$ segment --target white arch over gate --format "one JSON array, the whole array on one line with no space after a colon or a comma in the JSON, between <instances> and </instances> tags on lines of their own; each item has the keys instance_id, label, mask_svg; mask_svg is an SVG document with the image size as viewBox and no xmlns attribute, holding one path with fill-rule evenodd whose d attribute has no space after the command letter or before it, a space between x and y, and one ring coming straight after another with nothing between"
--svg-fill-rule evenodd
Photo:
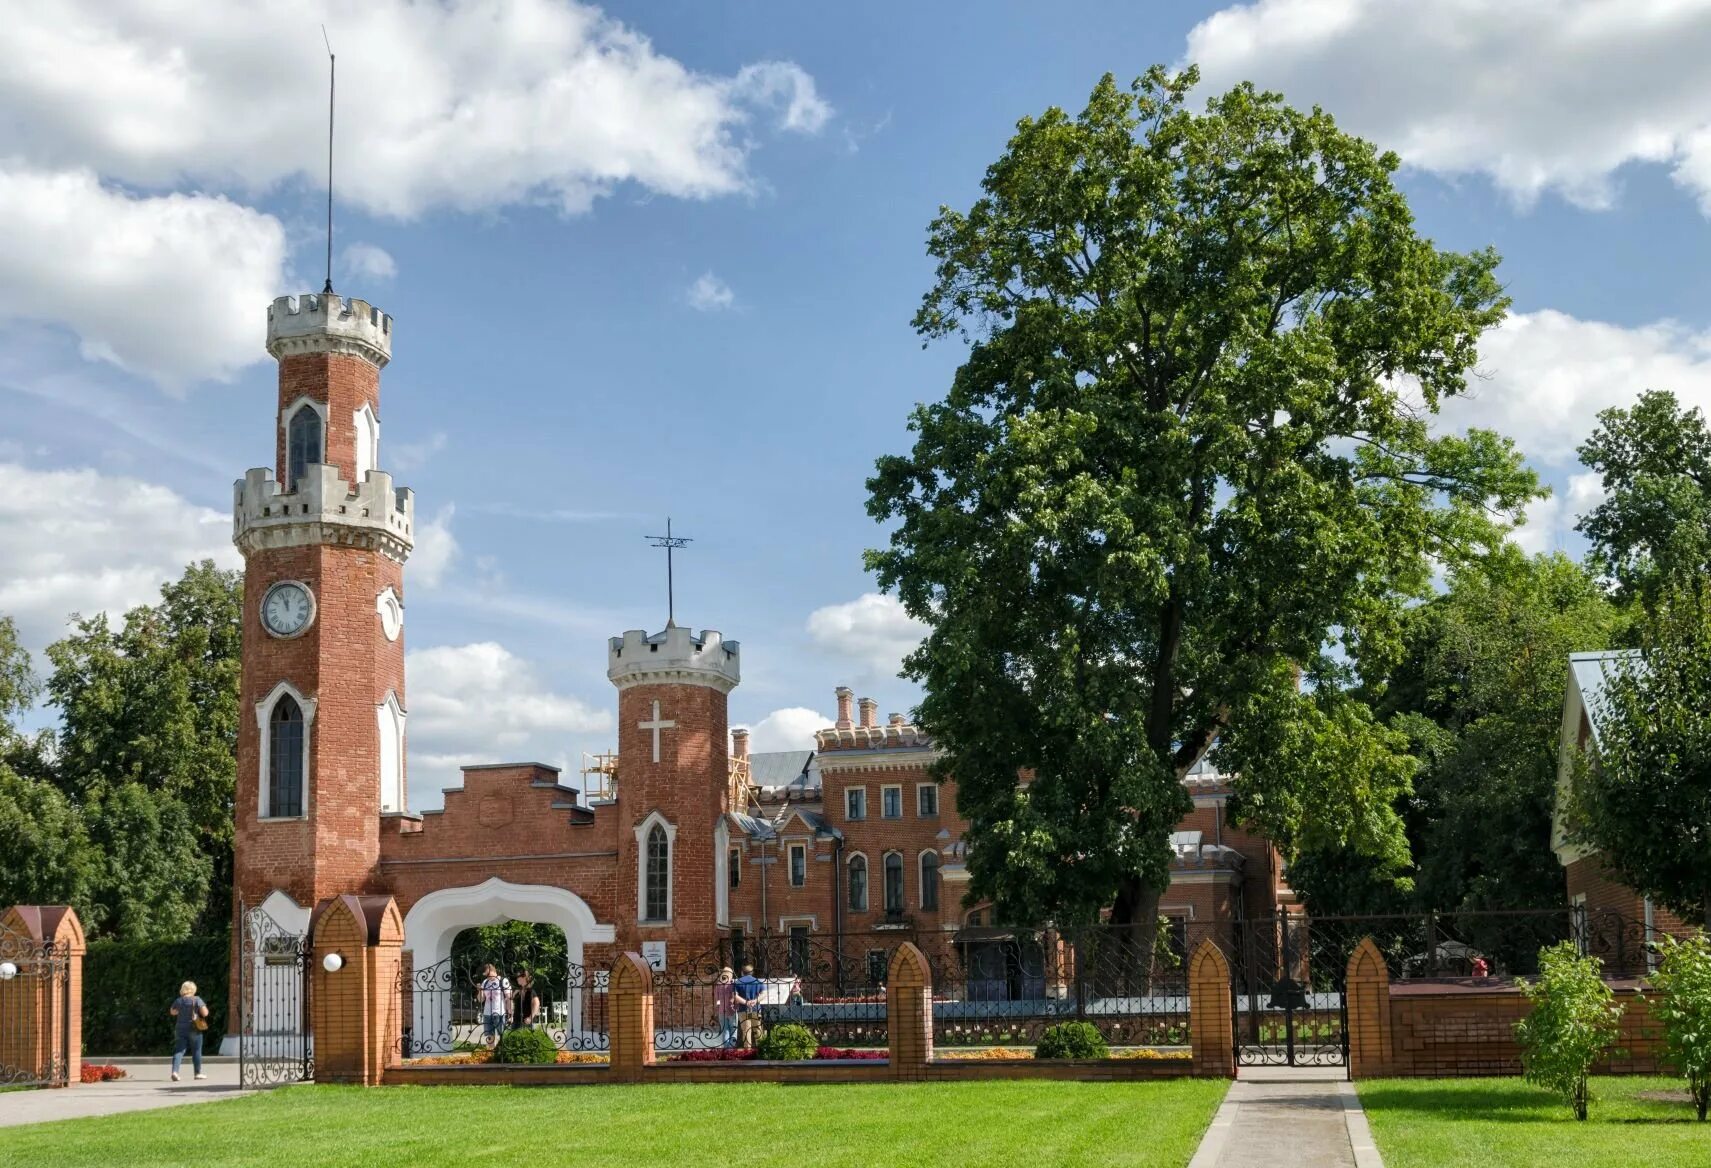
<instances>
[{"instance_id":1,"label":"white arch over gate","mask_svg":"<svg viewBox=\"0 0 1711 1168\"><path fill-rule=\"evenodd\" d=\"M516 920L557 925L565 934L567 960L574 965L583 965L584 945L615 942L614 924L599 922L589 905L570 890L550 885L515 884L494 876L478 885L437 890L416 901L404 918L404 949L411 954L413 968L421 971L449 958L456 935L466 929ZM415 1018L413 1028L416 1035L426 1035L432 1029L424 1018ZM579 1016L580 1001L572 1001L570 1017ZM423 995L416 995L416 1012L423 1011Z\"/></svg>"}]
</instances>

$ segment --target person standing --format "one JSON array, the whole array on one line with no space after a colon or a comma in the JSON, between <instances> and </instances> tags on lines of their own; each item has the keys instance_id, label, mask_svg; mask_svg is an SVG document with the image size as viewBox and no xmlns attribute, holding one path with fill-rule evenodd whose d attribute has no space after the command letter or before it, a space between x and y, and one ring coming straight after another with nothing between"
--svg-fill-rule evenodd
<instances>
[{"instance_id":1,"label":"person standing","mask_svg":"<svg viewBox=\"0 0 1711 1168\"><path fill-rule=\"evenodd\" d=\"M533 983L532 975L525 969L517 971L515 987L511 1001L512 1018L510 1023L512 1029L526 1028L533 1025L537 1018L540 1008L540 996Z\"/></svg>"},{"instance_id":2,"label":"person standing","mask_svg":"<svg viewBox=\"0 0 1711 1168\"><path fill-rule=\"evenodd\" d=\"M202 1068L203 1034L209 1012L206 1004L197 994L197 985L191 981L186 981L180 986L179 994L168 1011L175 1021L175 1037L170 1079L174 1082L179 1082L183 1056L187 1049L191 1055L194 1079L199 1080L207 1079Z\"/></svg>"},{"instance_id":3,"label":"person standing","mask_svg":"<svg viewBox=\"0 0 1711 1168\"><path fill-rule=\"evenodd\" d=\"M762 1034L760 1003L764 990L764 983L754 976L752 964L744 964L743 975L733 985L733 1001L740 1016L739 1029L739 1043L744 1049L756 1046Z\"/></svg>"},{"instance_id":4,"label":"person standing","mask_svg":"<svg viewBox=\"0 0 1711 1168\"><path fill-rule=\"evenodd\" d=\"M477 986L477 993L482 1023L483 1040L490 1048L496 1046L504 1031L511 990L510 982L499 975L495 966L490 963L483 967L482 977Z\"/></svg>"},{"instance_id":5,"label":"person standing","mask_svg":"<svg viewBox=\"0 0 1711 1168\"><path fill-rule=\"evenodd\" d=\"M720 1026L722 1048L735 1048L737 1037L737 1014L734 998L733 971L728 965L720 970L713 989L716 1016Z\"/></svg>"}]
</instances>

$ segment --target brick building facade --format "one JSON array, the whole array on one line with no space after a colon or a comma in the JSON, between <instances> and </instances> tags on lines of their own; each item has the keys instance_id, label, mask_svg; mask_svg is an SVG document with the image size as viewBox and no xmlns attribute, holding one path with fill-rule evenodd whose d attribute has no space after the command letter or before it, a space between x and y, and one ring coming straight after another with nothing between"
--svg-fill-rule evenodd
<instances>
[{"instance_id":1,"label":"brick building facade","mask_svg":"<svg viewBox=\"0 0 1711 1168\"><path fill-rule=\"evenodd\" d=\"M727 697L740 680L740 645L711 630L628 631L608 643L608 676L617 690L620 735L610 785L590 797L539 762L469 766L441 810L411 813L405 799L404 569L414 538L414 498L380 468L381 371L391 357L392 319L367 303L330 294L278 299L268 313L268 349L280 362L273 469L252 469L235 486L234 539L246 558L242 703L235 816L236 886L243 907L263 907L282 929L303 931L315 906L342 895L391 894L404 915L404 957L418 968L443 959L461 929L511 919L544 921L564 928L572 962L601 967L627 949L670 964L763 934L795 938L881 932L943 933L992 925L983 906L964 903L968 879L955 784L933 780L934 745L897 713L880 723L877 704L840 687L836 722L818 733L812 750L751 755L746 730L729 730ZM1290 897L1275 848L1224 821L1224 780L1203 768L1187 778L1195 805L1174 841L1177 855L1162 911L1185 922L1267 915Z\"/></svg>"}]
</instances>

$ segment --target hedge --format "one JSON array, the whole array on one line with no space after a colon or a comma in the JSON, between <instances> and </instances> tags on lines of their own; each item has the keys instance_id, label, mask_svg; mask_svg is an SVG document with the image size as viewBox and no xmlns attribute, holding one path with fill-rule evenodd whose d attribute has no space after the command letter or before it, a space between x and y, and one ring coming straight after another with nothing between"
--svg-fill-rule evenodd
<instances>
[{"instance_id":1,"label":"hedge","mask_svg":"<svg viewBox=\"0 0 1711 1168\"><path fill-rule=\"evenodd\" d=\"M96 941L89 944L84 962L83 985L83 1050L99 1056L171 1054L173 1043L173 1022L167 1012L182 981L193 981L209 1009L208 1028L204 1036L206 1053L216 1053L226 1029L226 1010L231 957L227 933L172 942Z\"/></svg>"}]
</instances>

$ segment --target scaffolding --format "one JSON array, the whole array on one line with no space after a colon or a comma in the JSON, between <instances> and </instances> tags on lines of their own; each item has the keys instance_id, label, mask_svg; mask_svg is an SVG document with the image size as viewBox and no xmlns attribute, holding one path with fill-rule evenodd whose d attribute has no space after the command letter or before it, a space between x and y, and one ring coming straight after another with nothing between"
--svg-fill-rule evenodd
<instances>
[{"instance_id":1,"label":"scaffolding","mask_svg":"<svg viewBox=\"0 0 1711 1168\"><path fill-rule=\"evenodd\" d=\"M619 755L612 751L593 753L583 751L582 755L581 778L583 794L587 802L610 801L614 798L615 784L618 769Z\"/></svg>"}]
</instances>

